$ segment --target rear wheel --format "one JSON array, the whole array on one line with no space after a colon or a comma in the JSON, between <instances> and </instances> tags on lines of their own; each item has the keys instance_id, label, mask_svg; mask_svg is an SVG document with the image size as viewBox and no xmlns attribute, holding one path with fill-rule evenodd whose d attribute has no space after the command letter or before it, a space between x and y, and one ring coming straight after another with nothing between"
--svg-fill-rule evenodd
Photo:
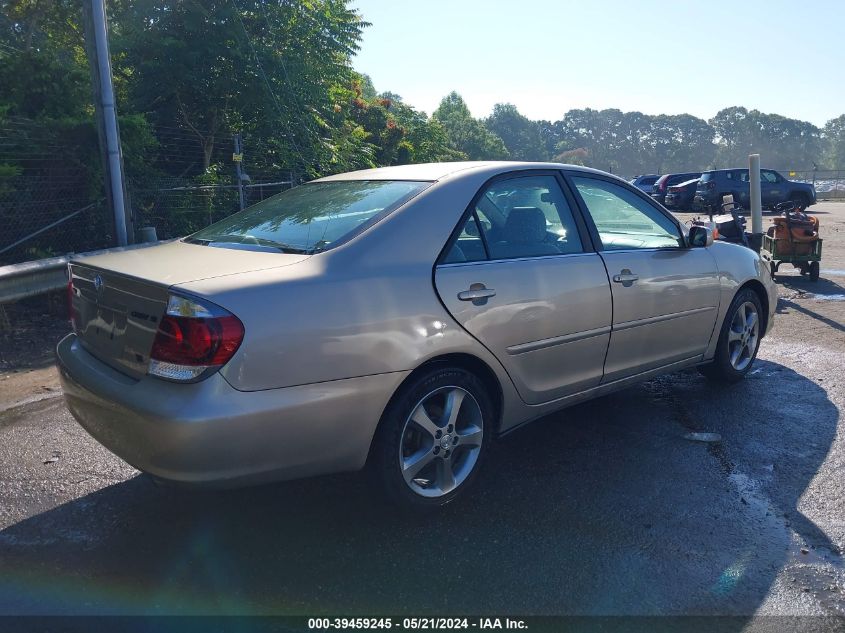
<instances>
[{"instance_id":1,"label":"rear wheel","mask_svg":"<svg viewBox=\"0 0 845 633\"><path fill-rule=\"evenodd\" d=\"M714 359L708 364L699 366L699 372L711 379L731 383L738 382L749 372L756 357L762 335L761 325L762 305L755 291L745 288L737 294L729 307L721 329Z\"/></svg>"},{"instance_id":2,"label":"rear wheel","mask_svg":"<svg viewBox=\"0 0 845 633\"><path fill-rule=\"evenodd\" d=\"M803 211L809 206L807 198L803 195L799 194L792 194L789 199L792 204L797 207L802 211Z\"/></svg>"},{"instance_id":3,"label":"rear wheel","mask_svg":"<svg viewBox=\"0 0 845 633\"><path fill-rule=\"evenodd\" d=\"M818 281L820 272L820 265L818 261L812 261L809 265L809 276L810 280L814 282Z\"/></svg>"},{"instance_id":4,"label":"rear wheel","mask_svg":"<svg viewBox=\"0 0 845 633\"><path fill-rule=\"evenodd\" d=\"M492 433L494 415L491 400L482 382L470 372L458 367L435 367L403 387L387 408L376 433L369 463L370 473L392 502L406 509L423 511L445 505L470 487L477 474Z\"/></svg>"}]
</instances>

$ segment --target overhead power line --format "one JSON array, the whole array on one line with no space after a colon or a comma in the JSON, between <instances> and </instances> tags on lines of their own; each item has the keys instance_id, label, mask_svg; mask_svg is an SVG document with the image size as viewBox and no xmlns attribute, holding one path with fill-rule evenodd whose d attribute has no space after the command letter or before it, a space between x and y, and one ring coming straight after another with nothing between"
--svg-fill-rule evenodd
<instances>
[{"instance_id":1,"label":"overhead power line","mask_svg":"<svg viewBox=\"0 0 845 633\"><path fill-rule=\"evenodd\" d=\"M269 79L264 69L248 31L246 29L237 6L233 0L230 0L232 7L252 53L259 71L267 88L273 102L285 126L290 130L288 123L286 120L286 114L282 107ZM292 133L289 138L292 146L302 162L304 168L308 163L294 138Z\"/></svg>"}]
</instances>

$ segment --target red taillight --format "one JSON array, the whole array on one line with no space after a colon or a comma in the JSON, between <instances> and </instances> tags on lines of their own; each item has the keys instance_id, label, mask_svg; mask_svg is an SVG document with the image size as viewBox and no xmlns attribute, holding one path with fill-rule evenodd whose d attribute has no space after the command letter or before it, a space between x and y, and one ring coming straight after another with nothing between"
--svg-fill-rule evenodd
<instances>
[{"instance_id":1,"label":"red taillight","mask_svg":"<svg viewBox=\"0 0 845 633\"><path fill-rule=\"evenodd\" d=\"M668 188L669 192L673 193L677 193L681 191L682 191L683 188L681 187L673 186Z\"/></svg>"},{"instance_id":2,"label":"red taillight","mask_svg":"<svg viewBox=\"0 0 845 633\"><path fill-rule=\"evenodd\" d=\"M244 327L238 318L216 305L197 299L190 299L173 295L169 300L167 313L161 319L151 351L149 373L160 377L184 381L197 379L208 370L218 368L228 362L236 352L244 337Z\"/></svg>"},{"instance_id":3,"label":"red taillight","mask_svg":"<svg viewBox=\"0 0 845 633\"><path fill-rule=\"evenodd\" d=\"M182 365L199 366L212 366L225 364L235 353L242 340L244 331L241 322L234 316L203 318L196 318L166 315L161 320L151 352L151 358L161 361Z\"/></svg>"}]
</instances>

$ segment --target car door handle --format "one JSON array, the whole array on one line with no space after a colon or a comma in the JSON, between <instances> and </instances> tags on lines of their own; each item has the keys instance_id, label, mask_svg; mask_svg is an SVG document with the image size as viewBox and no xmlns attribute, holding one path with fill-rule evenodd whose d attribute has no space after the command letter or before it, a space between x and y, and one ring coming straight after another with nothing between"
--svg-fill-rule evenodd
<instances>
[{"instance_id":1,"label":"car door handle","mask_svg":"<svg viewBox=\"0 0 845 633\"><path fill-rule=\"evenodd\" d=\"M627 287L631 286L633 283L639 279L638 275L634 274L628 269L623 269L620 273L613 276L613 281L616 283L620 283Z\"/></svg>"},{"instance_id":2,"label":"car door handle","mask_svg":"<svg viewBox=\"0 0 845 633\"><path fill-rule=\"evenodd\" d=\"M457 294L458 299L462 301L472 301L474 305L484 305L487 301L487 299L496 295L496 291L494 289L488 288L482 283L473 283L468 290L462 291Z\"/></svg>"}]
</instances>

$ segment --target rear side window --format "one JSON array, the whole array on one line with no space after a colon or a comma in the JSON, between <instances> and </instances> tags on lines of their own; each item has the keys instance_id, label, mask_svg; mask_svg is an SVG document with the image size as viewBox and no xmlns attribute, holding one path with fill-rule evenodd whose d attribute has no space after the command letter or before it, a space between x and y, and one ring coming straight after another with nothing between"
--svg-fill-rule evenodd
<instances>
[{"instance_id":1,"label":"rear side window","mask_svg":"<svg viewBox=\"0 0 845 633\"><path fill-rule=\"evenodd\" d=\"M583 246L569 205L554 176L528 176L496 181L485 188L478 200L473 212L465 223L456 241L444 259L444 263L483 260L482 253L488 258L494 260L569 254L583 252Z\"/></svg>"},{"instance_id":2,"label":"rear side window","mask_svg":"<svg viewBox=\"0 0 845 633\"><path fill-rule=\"evenodd\" d=\"M189 236L186 241L200 244L237 245L285 252L309 254L326 250L365 229L429 186L429 182L409 181L331 181L305 184L278 194Z\"/></svg>"}]
</instances>

